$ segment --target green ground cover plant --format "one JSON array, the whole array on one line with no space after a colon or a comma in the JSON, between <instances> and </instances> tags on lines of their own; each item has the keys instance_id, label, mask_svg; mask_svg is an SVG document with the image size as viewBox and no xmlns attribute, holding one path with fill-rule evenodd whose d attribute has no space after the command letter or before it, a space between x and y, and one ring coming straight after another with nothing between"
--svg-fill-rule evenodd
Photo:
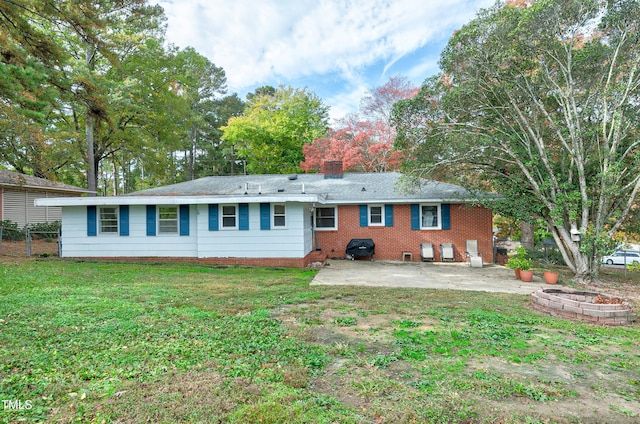
<instances>
[{"instance_id":1,"label":"green ground cover plant","mask_svg":"<svg viewBox=\"0 0 640 424\"><path fill-rule=\"evenodd\" d=\"M640 327L606 328L552 318L529 309L527 296L462 291L310 286L315 270L217 267L188 264L83 262L57 259L0 261L0 399L13 402L0 409L0 422L49 422L374 423L588 423L592 422L625 423L640 419Z\"/></svg>"}]
</instances>

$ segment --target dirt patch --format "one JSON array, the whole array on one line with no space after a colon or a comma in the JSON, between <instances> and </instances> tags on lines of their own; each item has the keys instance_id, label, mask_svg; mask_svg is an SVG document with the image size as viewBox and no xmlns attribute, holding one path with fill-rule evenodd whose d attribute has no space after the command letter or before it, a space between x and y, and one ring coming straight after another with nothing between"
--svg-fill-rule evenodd
<instances>
[{"instance_id":1,"label":"dirt patch","mask_svg":"<svg viewBox=\"0 0 640 424\"><path fill-rule=\"evenodd\" d=\"M315 380L310 388L316 392L329 396L333 396L343 404L359 410L366 409L368 403L366 399L356 393L349 386L349 381L352 379L348 377L350 373L347 359L339 358L331 363L326 369L321 378Z\"/></svg>"},{"instance_id":2,"label":"dirt patch","mask_svg":"<svg viewBox=\"0 0 640 424\"><path fill-rule=\"evenodd\" d=\"M540 384L541 392L553 396L553 390L569 392L561 398L547 401L535 401L523 398L505 399L496 400L489 397L478 398L478 407L486 412L510 410L514 414L542 417L553 417L555 423L598 422L614 424L625 424L631 422L631 416L640 411L640 402L624 398L625 378L635 378L632 372L622 377L618 374L610 374L604 369L595 369L591 366L578 367L573 363L570 368L565 364L552 358L540 365L516 364L493 358L490 362L473 362L467 365L472 370L484 371L500 375L502 379L523 379Z\"/></svg>"},{"instance_id":3,"label":"dirt patch","mask_svg":"<svg viewBox=\"0 0 640 424\"><path fill-rule=\"evenodd\" d=\"M58 256L58 247L57 238L52 240L40 239L35 239L31 241L31 257L43 257ZM12 241L2 240L0 247L0 256L4 256L20 258L25 258L27 255L27 244L25 240L19 241Z\"/></svg>"},{"instance_id":4,"label":"dirt patch","mask_svg":"<svg viewBox=\"0 0 640 424\"><path fill-rule=\"evenodd\" d=\"M578 422L603 422L618 424L632 422L640 416L639 386L640 376L631 362L615 366L616 352L605 346L588 346L582 348L602 358L601 362L590 359L582 363L553 355L527 363L519 363L505 358L476 356L472 359L464 356L438 359L434 362L402 360L402 347L392 333L400 329L421 333L431 332L435 328L442 327L442 323L414 309L405 313L362 313L378 309L371 305L372 298L342 297L350 307L329 297L297 307L284 307L276 317L282 319L285 325L308 342L328 347L329 360L320 377L311 379L307 389L336 398L344 405L354 408L375 422L426 422L423 416L405 416L405 411L415 415L419 410L401 406L418 403L445 416L449 400L455 411L462 404L473 415L496 420L486 422L519 422L499 420L509 418L526 422L547 422L572 424ZM464 364L459 372L469 378L456 376L460 389L453 386L446 392L438 391L449 384L438 379L442 369L457 362ZM457 331L460 335L465 324L457 323ZM490 380L483 384L482 375ZM628 294L636 293L629 287ZM620 357L624 358L625 352L620 351ZM472 420L462 422L482 422Z\"/></svg>"},{"instance_id":5,"label":"dirt patch","mask_svg":"<svg viewBox=\"0 0 640 424\"><path fill-rule=\"evenodd\" d=\"M173 371L163 378L150 382L133 382L124 385L124 389L113 394L94 406L94 416L109 416L116 423L161 422L177 422L186 417L190 416L190 411L196 408L200 410L206 409L207 415L212 418L212 422L218 422L215 418L230 412L242 402L241 392L246 395L246 399L253 398L258 390L256 385L241 379L227 382L217 373L211 370L183 372ZM231 383L235 389L232 397L225 386ZM61 418L73 411L68 411L61 415L62 411L58 411L54 418Z\"/></svg>"}]
</instances>

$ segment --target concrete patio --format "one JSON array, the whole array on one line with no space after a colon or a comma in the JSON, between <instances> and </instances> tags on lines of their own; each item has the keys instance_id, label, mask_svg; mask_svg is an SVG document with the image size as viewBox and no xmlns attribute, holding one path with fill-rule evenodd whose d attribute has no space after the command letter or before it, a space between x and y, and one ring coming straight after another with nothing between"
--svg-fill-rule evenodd
<instances>
[{"instance_id":1,"label":"concrete patio","mask_svg":"<svg viewBox=\"0 0 640 424\"><path fill-rule=\"evenodd\" d=\"M444 289L509 293L527 295L541 288L549 287L543 280L541 275L534 275L533 282L527 283L515 279L514 271L503 266L489 264L481 268L471 268L465 263L417 262L350 260L329 260L312 281L311 285L347 285L407 288Z\"/></svg>"}]
</instances>

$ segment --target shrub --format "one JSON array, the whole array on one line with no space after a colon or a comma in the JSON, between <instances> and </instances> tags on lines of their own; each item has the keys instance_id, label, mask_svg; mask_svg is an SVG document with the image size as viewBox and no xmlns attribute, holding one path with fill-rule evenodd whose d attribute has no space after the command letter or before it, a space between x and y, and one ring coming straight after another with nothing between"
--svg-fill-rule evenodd
<instances>
[{"instance_id":1,"label":"shrub","mask_svg":"<svg viewBox=\"0 0 640 424\"><path fill-rule=\"evenodd\" d=\"M42 223L38 223L27 225L31 233L37 233L32 235L33 238L51 240L57 237L57 235L61 227L61 221L55 221L53 222ZM43 234L37 234L39 233L45 233Z\"/></svg>"},{"instance_id":2,"label":"shrub","mask_svg":"<svg viewBox=\"0 0 640 424\"><path fill-rule=\"evenodd\" d=\"M545 256L544 246L537 245L535 250L528 251L528 257L537 262L550 264L561 265L565 265L565 261L560 252L556 247L547 248L546 259Z\"/></svg>"},{"instance_id":3,"label":"shrub","mask_svg":"<svg viewBox=\"0 0 640 424\"><path fill-rule=\"evenodd\" d=\"M2 240L13 241L19 241L25 239L25 233L24 229L19 229L18 224L9 220L2 220L0 223L0 228L2 228Z\"/></svg>"},{"instance_id":4,"label":"shrub","mask_svg":"<svg viewBox=\"0 0 640 424\"><path fill-rule=\"evenodd\" d=\"M508 268L513 269L525 270L530 270L532 266L532 262L528 255L527 250L523 247L516 247L516 253L514 256L510 257L505 266Z\"/></svg>"},{"instance_id":5,"label":"shrub","mask_svg":"<svg viewBox=\"0 0 640 424\"><path fill-rule=\"evenodd\" d=\"M19 228L18 224L9 220L2 220L0 222L0 226L3 230L2 233L2 239L8 241L21 241L26 239L26 229L35 234L32 234L33 238L51 240L57 237L57 235L61 227L61 222L57 221L51 222L30 224L23 228ZM39 233L45 233L43 234L37 234Z\"/></svg>"},{"instance_id":6,"label":"shrub","mask_svg":"<svg viewBox=\"0 0 640 424\"><path fill-rule=\"evenodd\" d=\"M531 259L515 256L510 258L507 262L506 267L512 269L517 269L526 271L531 269L532 263Z\"/></svg>"},{"instance_id":7,"label":"shrub","mask_svg":"<svg viewBox=\"0 0 640 424\"><path fill-rule=\"evenodd\" d=\"M632 272L636 272L640 271L640 263L638 262L634 262L632 263L627 265L627 270L628 270Z\"/></svg>"}]
</instances>

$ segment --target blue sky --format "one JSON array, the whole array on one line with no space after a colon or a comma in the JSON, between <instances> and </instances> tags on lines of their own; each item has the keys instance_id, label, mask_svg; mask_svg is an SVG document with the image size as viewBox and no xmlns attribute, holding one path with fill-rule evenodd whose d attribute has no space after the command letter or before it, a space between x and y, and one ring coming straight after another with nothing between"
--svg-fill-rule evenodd
<instances>
[{"instance_id":1,"label":"blue sky","mask_svg":"<svg viewBox=\"0 0 640 424\"><path fill-rule=\"evenodd\" d=\"M394 76L405 76L417 86L428 77L437 72L440 53L453 32L474 18L478 11L494 4L493 0L202 0L162 0L158 2L164 9L168 19L167 40L181 48L190 46L226 71L229 93L237 92L242 98L258 86L283 84L298 88L306 87L320 97L330 108L330 116L335 119L357 110L361 99L368 90L382 85Z\"/></svg>"}]
</instances>

